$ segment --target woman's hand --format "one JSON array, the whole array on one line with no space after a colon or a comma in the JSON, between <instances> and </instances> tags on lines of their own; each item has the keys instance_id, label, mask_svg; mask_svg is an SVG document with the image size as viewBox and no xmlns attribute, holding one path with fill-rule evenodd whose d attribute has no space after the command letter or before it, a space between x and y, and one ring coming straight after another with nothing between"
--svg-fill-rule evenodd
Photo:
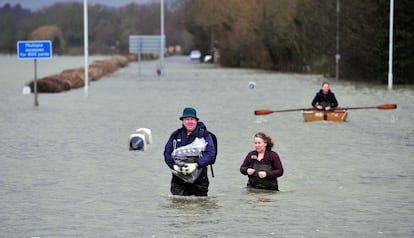
<instances>
[{"instance_id":1,"label":"woman's hand","mask_svg":"<svg viewBox=\"0 0 414 238\"><path fill-rule=\"evenodd\" d=\"M255 169L249 168L247 170L247 174L249 175L253 175L255 173Z\"/></svg>"},{"instance_id":2,"label":"woman's hand","mask_svg":"<svg viewBox=\"0 0 414 238\"><path fill-rule=\"evenodd\" d=\"M259 171L258 174L259 178L266 178L267 174L265 171Z\"/></svg>"}]
</instances>

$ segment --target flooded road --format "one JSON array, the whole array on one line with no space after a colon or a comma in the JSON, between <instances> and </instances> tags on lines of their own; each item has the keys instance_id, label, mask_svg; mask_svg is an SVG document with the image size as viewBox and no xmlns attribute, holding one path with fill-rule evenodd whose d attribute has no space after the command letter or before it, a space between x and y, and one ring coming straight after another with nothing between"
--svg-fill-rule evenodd
<instances>
[{"instance_id":1,"label":"flooded road","mask_svg":"<svg viewBox=\"0 0 414 238\"><path fill-rule=\"evenodd\" d=\"M1 153L0 180L0 233L2 237L185 237L282 237L291 238L314 237L414 237L414 205L414 88L397 86L388 91L387 86L332 80L330 85L342 107L374 106L390 103L398 104L397 110L350 110L347 123L316 122L304 123L300 112L275 113L264 116L253 116L256 109L270 109L274 110L310 107L311 100L325 79L317 75L284 74L260 70L224 69L212 65L190 62L187 56L166 58L165 75L160 77L156 75L157 62L143 62L139 73L139 63L133 63L110 76L91 83L87 96L79 89L57 94L39 94L39 107L34 107L34 96L21 94L23 86L33 78L33 61L18 61L14 56L2 56L0 120L0 149ZM170 133L181 125L179 119L185 106L195 107L201 120L219 137L219 153L214 169L215 177L210 179L210 191L208 198L180 198L169 195L170 172L163 160L163 150ZM272 137L285 169L285 175L279 179L280 192L250 191L245 188L247 177L240 174L239 167L248 151L253 149L253 135L261 130ZM38 77L58 73L64 69L83 66L83 57L55 57L50 60L38 61ZM152 130L153 142L145 152L128 151L128 136L141 126ZM255 82L256 88L249 89L249 82Z\"/></svg>"}]
</instances>

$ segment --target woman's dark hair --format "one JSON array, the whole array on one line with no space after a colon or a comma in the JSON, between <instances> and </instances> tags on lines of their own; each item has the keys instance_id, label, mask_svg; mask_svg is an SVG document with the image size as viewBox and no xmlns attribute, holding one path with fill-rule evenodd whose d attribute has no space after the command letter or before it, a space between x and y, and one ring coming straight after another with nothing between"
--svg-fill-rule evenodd
<instances>
[{"instance_id":1,"label":"woman's dark hair","mask_svg":"<svg viewBox=\"0 0 414 238\"><path fill-rule=\"evenodd\" d=\"M324 84L330 85L329 82L326 81L322 83L321 86L326 85Z\"/></svg>"},{"instance_id":2,"label":"woman's dark hair","mask_svg":"<svg viewBox=\"0 0 414 238\"><path fill-rule=\"evenodd\" d=\"M257 132L259 133L256 133L254 137L256 138L257 137L263 139L264 141L267 145L266 144L266 149L270 150L274 145L274 144L271 137L262 132Z\"/></svg>"}]
</instances>

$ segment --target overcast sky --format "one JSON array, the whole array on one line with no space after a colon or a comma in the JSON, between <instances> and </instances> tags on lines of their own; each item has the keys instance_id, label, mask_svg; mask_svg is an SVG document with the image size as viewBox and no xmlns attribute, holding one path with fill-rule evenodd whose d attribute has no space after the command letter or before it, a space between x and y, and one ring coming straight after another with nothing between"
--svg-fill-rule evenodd
<instances>
[{"instance_id":1,"label":"overcast sky","mask_svg":"<svg viewBox=\"0 0 414 238\"><path fill-rule=\"evenodd\" d=\"M0 6L3 8L4 4L8 3L12 6L19 4L23 7L21 8L26 8L30 9L34 11L38 10L46 6L49 6L55 3L60 2L82 2L83 4L83 0L0 0ZM118 7L123 6L129 3L133 2L141 4L142 3L154 2L158 2L161 0L87 0L88 4L88 5L101 4L108 6L114 7Z\"/></svg>"}]
</instances>

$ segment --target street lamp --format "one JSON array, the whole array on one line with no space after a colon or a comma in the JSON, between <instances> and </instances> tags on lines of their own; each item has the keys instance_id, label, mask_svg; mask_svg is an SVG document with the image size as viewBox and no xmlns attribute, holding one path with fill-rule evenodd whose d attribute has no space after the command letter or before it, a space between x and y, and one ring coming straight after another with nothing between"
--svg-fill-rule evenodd
<instances>
[{"instance_id":1,"label":"street lamp","mask_svg":"<svg viewBox=\"0 0 414 238\"><path fill-rule=\"evenodd\" d=\"M339 0L337 0L336 9L337 14L336 15L336 53L335 57L336 67L336 80L340 79L339 78L339 62L340 58L339 47L339 20L340 4Z\"/></svg>"},{"instance_id":2,"label":"street lamp","mask_svg":"<svg viewBox=\"0 0 414 238\"><path fill-rule=\"evenodd\" d=\"M165 43L164 34L164 0L161 0L160 3L160 70L160 75L163 75L164 73L164 47Z\"/></svg>"},{"instance_id":3,"label":"street lamp","mask_svg":"<svg viewBox=\"0 0 414 238\"><path fill-rule=\"evenodd\" d=\"M394 9L394 0L390 0L390 11L389 30L389 63L388 82L388 89L392 89L393 85L393 43L393 27Z\"/></svg>"},{"instance_id":4,"label":"street lamp","mask_svg":"<svg viewBox=\"0 0 414 238\"><path fill-rule=\"evenodd\" d=\"M84 0L84 92L85 96L88 96L88 53L88 1L86 0Z\"/></svg>"}]
</instances>

